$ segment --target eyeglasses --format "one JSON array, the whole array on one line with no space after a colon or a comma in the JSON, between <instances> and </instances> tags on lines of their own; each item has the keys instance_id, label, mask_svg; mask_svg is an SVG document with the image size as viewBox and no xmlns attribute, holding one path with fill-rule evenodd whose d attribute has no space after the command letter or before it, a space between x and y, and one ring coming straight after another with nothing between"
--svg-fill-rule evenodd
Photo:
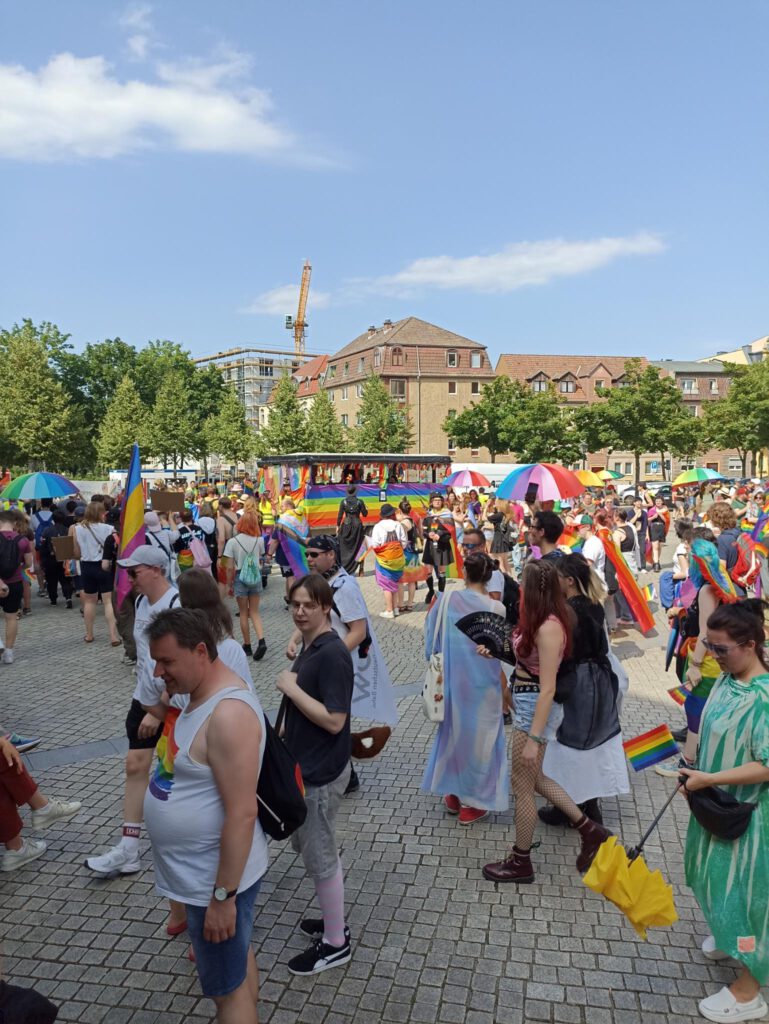
<instances>
[{"instance_id":1,"label":"eyeglasses","mask_svg":"<svg viewBox=\"0 0 769 1024\"><path fill-rule=\"evenodd\" d=\"M717 657L726 657L729 653L729 652L745 645L746 642L731 645L715 644L707 640L703 640L703 646L711 653Z\"/></svg>"}]
</instances>

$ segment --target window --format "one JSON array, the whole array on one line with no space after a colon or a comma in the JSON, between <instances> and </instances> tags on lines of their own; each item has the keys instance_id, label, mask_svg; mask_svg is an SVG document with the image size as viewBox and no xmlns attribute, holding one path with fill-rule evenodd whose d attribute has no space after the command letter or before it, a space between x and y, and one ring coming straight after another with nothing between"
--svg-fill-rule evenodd
<instances>
[{"instance_id":1,"label":"window","mask_svg":"<svg viewBox=\"0 0 769 1024\"><path fill-rule=\"evenodd\" d=\"M532 381L531 386L533 392L538 393L546 392L548 389L548 383L547 379L543 378L539 378Z\"/></svg>"},{"instance_id":2,"label":"window","mask_svg":"<svg viewBox=\"0 0 769 1024\"><path fill-rule=\"evenodd\" d=\"M455 409L450 409L447 413L447 418L450 419L454 419L457 415L457 410Z\"/></svg>"},{"instance_id":3,"label":"window","mask_svg":"<svg viewBox=\"0 0 769 1024\"><path fill-rule=\"evenodd\" d=\"M340 418L342 427L343 426L348 426L348 414L342 414Z\"/></svg>"},{"instance_id":4,"label":"window","mask_svg":"<svg viewBox=\"0 0 769 1024\"><path fill-rule=\"evenodd\" d=\"M365 366L365 357L361 356L358 362L358 373L363 373Z\"/></svg>"},{"instance_id":5,"label":"window","mask_svg":"<svg viewBox=\"0 0 769 1024\"><path fill-rule=\"evenodd\" d=\"M459 360L458 355L456 351L448 351L446 355L446 365L451 368L456 368L459 364Z\"/></svg>"},{"instance_id":6,"label":"window","mask_svg":"<svg viewBox=\"0 0 769 1024\"><path fill-rule=\"evenodd\" d=\"M601 389L606 387L606 380L602 378L600 379L596 379L595 384L595 389Z\"/></svg>"},{"instance_id":7,"label":"window","mask_svg":"<svg viewBox=\"0 0 769 1024\"><path fill-rule=\"evenodd\" d=\"M560 393L569 394L575 392L576 388L575 381L570 379L568 380L563 380L559 382L559 389Z\"/></svg>"},{"instance_id":8,"label":"window","mask_svg":"<svg viewBox=\"0 0 769 1024\"><path fill-rule=\"evenodd\" d=\"M347 400L348 398L348 394L349 390L347 386L344 386L341 390L341 399L343 400Z\"/></svg>"},{"instance_id":9,"label":"window","mask_svg":"<svg viewBox=\"0 0 769 1024\"><path fill-rule=\"evenodd\" d=\"M398 347L392 348L391 358L391 362L393 366L402 366L404 361L402 348Z\"/></svg>"},{"instance_id":10,"label":"window","mask_svg":"<svg viewBox=\"0 0 769 1024\"><path fill-rule=\"evenodd\" d=\"M274 361L271 359L262 359L259 363L259 375L263 377L273 377L274 373Z\"/></svg>"},{"instance_id":11,"label":"window","mask_svg":"<svg viewBox=\"0 0 769 1024\"><path fill-rule=\"evenodd\" d=\"M632 462L625 462L624 475L629 476L633 470L633 466Z\"/></svg>"},{"instance_id":12,"label":"window","mask_svg":"<svg viewBox=\"0 0 769 1024\"><path fill-rule=\"evenodd\" d=\"M697 390L696 385L696 380L689 378L682 378L680 382L682 391L685 393L688 392L693 392Z\"/></svg>"},{"instance_id":13,"label":"window","mask_svg":"<svg viewBox=\"0 0 769 1024\"><path fill-rule=\"evenodd\" d=\"M362 398L363 396L364 385L360 383L356 385L356 398Z\"/></svg>"},{"instance_id":14,"label":"window","mask_svg":"<svg viewBox=\"0 0 769 1024\"><path fill-rule=\"evenodd\" d=\"M379 367L381 364L381 349L375 349L374 354L373 361L374 367Z\"/></svg>"},{"instance_id":15,"label":"window","mask_svg":"<svg viewBox=\"0 0 769 1024\"><path fill-rule=\"evenodd\" d=\"M619 473L622 474L623 470L621 462L615 462L613 467L614 471Z\"/></svg>"},{"instance_id":16,"label":"window","mask_svg":"<svg viewBox=\"0 0 769 1024\"><path fill-rule=\"evenodd\" d=\"M336 365L330 365L328 371L328 375L329 379L333 379L336 375Z\"/></svg>"},{"instance_id":17,"label":"window","mask_svg":"<svg viewBox=\"0 0 769 1024\"><path fill-rule=\"evenodd\" d=\"M406 396L406 383L405 379L399 378L395 378L390 381L390 392L392 397L398 400L405 400Z\"/></svg>"},{"instance_id":18,"label":"window","mask_svg":"<svg viewBox=\"0 0 769 1024\"><path fill-rule=\"evenodd\" d=\"M478 352L471 352L470 359L470 366L473 368L482 368L482 353Z\"/></svg>"},{"instance_id":19,"label":"window","mask_svg":"<svg viewBox=\"0 0 769 1024\"><path fill-rule=\"evenodd\" d=\"M449 452L453 452L456 451L456 443L454 439L449 437L448 442L448 448Z\"/></svg>"},{"instance_id":20,"label":"window","mask_svg":"<svg viewBox=\"0 0 769 1024\"><path fill-rule=\"evenodd\" d=\"M479 455L479 449L471 449L471 457L478 457Z\"/></svg>"},{"instance_id":21,"label":"window","mask_svg":"<svg viewBox=\"0 0 769 1024\"><path fill-rule=\"evenodd\" d=\"M733 473L742 473L742 463L740 457L729 457L728 462L728 472Z\"/></svg>"},{"instance_id":22,"label":"window","mask_svg":"<svg viewBox=\"0 0 769 1024\"><path fill-rule=\"evenodd\" d=\"M335 391L333 390L329 390L329 393L328 391L330 401L333 402L335 401Z\"/></svg>"},{"instance_id":23,"label":"window","mask_svg":"<svg viewBox=\"0 0 769 1024\"><path fill-rule=\"evenodd\" d=\"M709 384L709 389L711 394L718 394L718 383L717 379L710 379Z\"/></svg>"},{"instance_id":24,"label":"window","mask_svg":"<svg viewBox=\"0 0 769 1024\"><path fill-rule=\"evenodd\" d=\"M480 382L475 381L471 383L471 396L480 396Z\"/></svg>"},{"instance_id":25,"label":"window","mask_svg":"<svg viewBox=\"0 0 769 1024\"><path fill-rule=\"evenodd\" d=\"M457 381L449 381L448 384L448 395L457 395Z\"/></svg>"},{"instance_id":26,"label":"window","mask_svg":"<svg viewBox=\"0 0 769 1024\"><path fill-rule=\"evenodd\" d=\"M356 426L360 427L361 426L363 425L363 416L360 412L356 414Z\"/></svg>"},{"instance_id":27,"label":"window","mask_svg":"<svg viewBox=\"0 0 769 1024\"><path fill-rule=\"evenodd\" d=\"M695 467L693 462L689 460L682 460L679 465L679 472L694 469Z\"/></svg>"},{"instance_id":28,"label":"window","mask_svg":"<svg viewBox=\"0 0 769 1024\"><path fill-rule=\"evenodd\" d=\"M344 365L343 370L343 374L345 377L348 376L349 368L349 362L345 362Z\"/></svg>"}]
</instances>

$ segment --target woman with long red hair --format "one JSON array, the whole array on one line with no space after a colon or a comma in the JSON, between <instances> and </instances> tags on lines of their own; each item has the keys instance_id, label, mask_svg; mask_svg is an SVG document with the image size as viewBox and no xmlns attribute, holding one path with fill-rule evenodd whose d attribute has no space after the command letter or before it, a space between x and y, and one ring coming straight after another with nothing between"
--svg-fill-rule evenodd
<instances>
[{"instance_id":1,"label":"woman with long red hair","mask_svg":"<svg viewBox=\"0 0 769 1024\"><path fill-rule=\"evenodd\" d=\"M541 559L527 563L522 575L519 623L513 633L513 646L517 660L513 678L514 732L512 751L512 790L515 796L515 843L504 860L485 865L483 876L494 882L530 883L535 879L530 854L537 819L536 794L543 796L566 815L580 836L581 848L577 861L577 869L584 874L592 861L599 846L610 834L608 830L587 818L560 785L543 774L542 767L547 741L553 739L563 716L562 705L555 702L556 678L561 661L570 653L573 615L562 593L557 569L552 562ZM487 657L488 652L480 646L477 652Z\"/></svg>"}]
</instances>

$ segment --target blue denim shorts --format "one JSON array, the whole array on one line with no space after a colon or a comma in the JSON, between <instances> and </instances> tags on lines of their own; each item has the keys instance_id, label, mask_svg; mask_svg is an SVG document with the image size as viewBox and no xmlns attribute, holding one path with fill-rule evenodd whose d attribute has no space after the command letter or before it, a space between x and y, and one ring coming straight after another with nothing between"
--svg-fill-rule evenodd
<instances>
[{"instance_id":1,"label":"blue denim shorts","mask_svg":"<svg viewBox=\"0 0 769 1024\"><path fill-rule=\"evenodd\" d=\"M221 943L211 943L204 938L203 931L207 907L186 905L188 930L194 953L201 986L204 995L210 998L227 996L241 986L247 977L247 957L252 937L255 900L261 885L260 879L249 888L236 896L236 931L233 937Z\"/></svg>"},{"instance_id":2,"label":"blue denim shorts","mask_svg":"<svg viewBox=\"0 0 769 1024\"><path fill-rule=\"evenodd\" d=\"M233 590L235 598L242 597L248 597L254 595L260 596L263 591L263 584L260 576L258 583L251 585L247 585L241 582L239 571L234 578Z\"/></svg>"},{"instance_id":3,"label":"blue denim shorts","mask_svg":"<svg viewBox=\"0 0 769 1024\"><path fill-rule=\"evenodd\" d=\"M514 707L514 728L530 733L539 693L523 693L513 693ZM553 702L543 734L542 738L549 741L554 739L563 717L563 706Z\"/></svg>"}]
</instances>

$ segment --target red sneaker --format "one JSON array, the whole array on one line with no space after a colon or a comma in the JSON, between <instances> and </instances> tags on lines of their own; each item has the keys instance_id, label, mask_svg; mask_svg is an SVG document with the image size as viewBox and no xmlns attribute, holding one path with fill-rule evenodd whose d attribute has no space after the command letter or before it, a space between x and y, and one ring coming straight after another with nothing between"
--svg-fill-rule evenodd
<instances>
[{"instance_id":1,"label":"red sneaker","mask_svg":"<svg viewBox=\"0 0 769 1024\"><path fill-rule=\"evenodd\" d=\"M444 797L444 805L449 814L455 815L460 813L461 808L461 804L458 798L453 795L448 795Z\"/></svg>"},{"instance_id":2,"label":"red sneaker","mask_svg":"<svg viewBox=\"0 0 769 1024\"><path fill-rule=\"evenodd\" d=\"M479 809L470 807L462 806L459 813L459 825L469 825L473 823L485 819L489 814L489 810Z\"/></svg>"}]
</instances>

